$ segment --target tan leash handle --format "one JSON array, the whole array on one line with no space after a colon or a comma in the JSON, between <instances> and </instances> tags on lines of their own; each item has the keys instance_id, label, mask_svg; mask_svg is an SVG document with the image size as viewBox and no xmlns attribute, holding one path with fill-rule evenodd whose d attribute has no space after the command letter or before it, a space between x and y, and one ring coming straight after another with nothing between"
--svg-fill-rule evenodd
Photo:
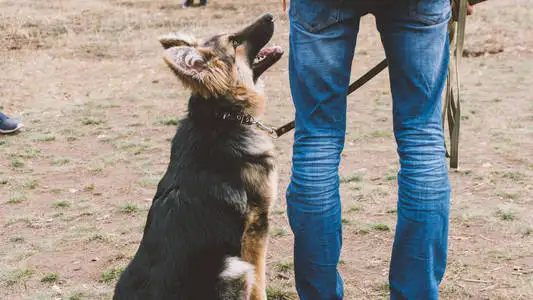
<instances>
[{"instance_id":1,"label":"tan leash handle","mask_svg":"<svg viewBox=\"0 0 533 300\"><path fill-rule=\"evenodd\" d=\"M450 57L450 63L448 67L448 75L447 79L445 103L443 109L442 118L444 131L444 122L447 117L448 121L448 126L450 137L450 147L449 151L445 143L446 156L450 158L450 168L458 168L459 136L461 116L461 111L460 100L461 102L460 64L463 53L467 11L467 7L468 3L473 4L484 1L474 0L460 0L459 3L453 2L454 5L458 4L458 7L453 7L456 14L449 23Z\"/></svg>"}]
</instances>

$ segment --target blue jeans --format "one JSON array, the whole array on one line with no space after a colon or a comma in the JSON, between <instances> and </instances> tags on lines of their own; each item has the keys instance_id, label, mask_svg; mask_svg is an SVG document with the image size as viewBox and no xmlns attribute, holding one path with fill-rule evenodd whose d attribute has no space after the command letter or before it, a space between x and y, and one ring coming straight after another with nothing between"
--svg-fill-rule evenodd
<instances>
[{"instance_id":1,"label":"blue jeans","mask_svg":"<svg viewBox=\"0 0 533 300\"><path fill-rule=\"evenodd\" d=\"M294 235L294 255L296 287L301 300L343 299L343 282L337 268L342 242L341 210L338 168L345 138L347 89L361 15L374 13L388 61L393 104L393 124L400 164L398 176L398 216L392 252L389 276L391 299L438 299L438 286L446 268L450 188L441 121L441 95L446 79L449 54L447 23L450 17L450 0L395 0L382 7L378 1L344 0L292 0L290 10L290 46L289 69L291 90L296 110L296 120L291 181L286 193L290 225Z\"/></svg>"}]
</instances>

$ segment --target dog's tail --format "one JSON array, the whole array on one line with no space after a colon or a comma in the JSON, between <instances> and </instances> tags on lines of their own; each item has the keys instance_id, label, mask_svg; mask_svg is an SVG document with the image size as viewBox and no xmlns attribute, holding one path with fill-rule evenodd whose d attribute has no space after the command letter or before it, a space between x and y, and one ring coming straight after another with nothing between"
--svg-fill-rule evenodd
<instances>
[{"instance_id":1,"label":"dog's tail","mask_svg":"<svg viewBox=\"0 0 533 300\"><path fill-rule=\"evenodd\" d=\"M254 266L238 257L227 257L224 262L224 268L219 276L220 280L219 289L220 299L226 299L245 300L250 298L252 287L255 281L255 270Z\"/></svg>"}]
</instances>

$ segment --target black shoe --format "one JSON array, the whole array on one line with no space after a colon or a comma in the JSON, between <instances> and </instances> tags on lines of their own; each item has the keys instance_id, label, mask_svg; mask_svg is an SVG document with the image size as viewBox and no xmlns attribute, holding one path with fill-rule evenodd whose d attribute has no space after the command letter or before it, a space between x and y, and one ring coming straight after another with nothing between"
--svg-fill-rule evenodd
<instances>
[{"instance_id":1,"label":"black shoe","mask_svg":"<svg viewBox=\"0 0 533 300\"><path fill-rule=\"evenodd\" d=\"M182 8L186 8L190 7L193 3L193 0L186 0L181 6Z\"/></svg>"}]
</instances>

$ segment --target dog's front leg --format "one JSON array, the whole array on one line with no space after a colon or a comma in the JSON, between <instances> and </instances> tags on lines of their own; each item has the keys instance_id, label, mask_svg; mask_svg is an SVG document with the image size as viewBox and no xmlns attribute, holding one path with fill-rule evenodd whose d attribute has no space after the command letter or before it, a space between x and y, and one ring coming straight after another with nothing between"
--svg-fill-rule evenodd
<instances>
[{"instance_id":1,"label":"dog's front leg","mask_svg":"<svg viewBox=\"0 0 533 300\"><path fill-rule=\"evenodd\" d=\"M244 233L242 239L241 256L244 260L252 264L255 268L255 281L252 289L251 300L266 300L266 281L265 277L266 265L266 251L268 240L268 208L249 204Z\"/></svg>"},{"instance_id":2,"label":"dog's front leg","mask_svg":"<svg viewBox=\"0 0 533 300\"><path fill-rule=\"evenodd\" d=\"M269 167L251 165L243 171L243 179L246 183L247 203L247 209L245 225L241 246L241 257L255 267L255 282L252 289L250 300L266 300L266 254L268 241L269 223L268 219L270 207L276 199L277 193L277 174L273 160L269 160Z\"/></svg>"}]
</instances>

